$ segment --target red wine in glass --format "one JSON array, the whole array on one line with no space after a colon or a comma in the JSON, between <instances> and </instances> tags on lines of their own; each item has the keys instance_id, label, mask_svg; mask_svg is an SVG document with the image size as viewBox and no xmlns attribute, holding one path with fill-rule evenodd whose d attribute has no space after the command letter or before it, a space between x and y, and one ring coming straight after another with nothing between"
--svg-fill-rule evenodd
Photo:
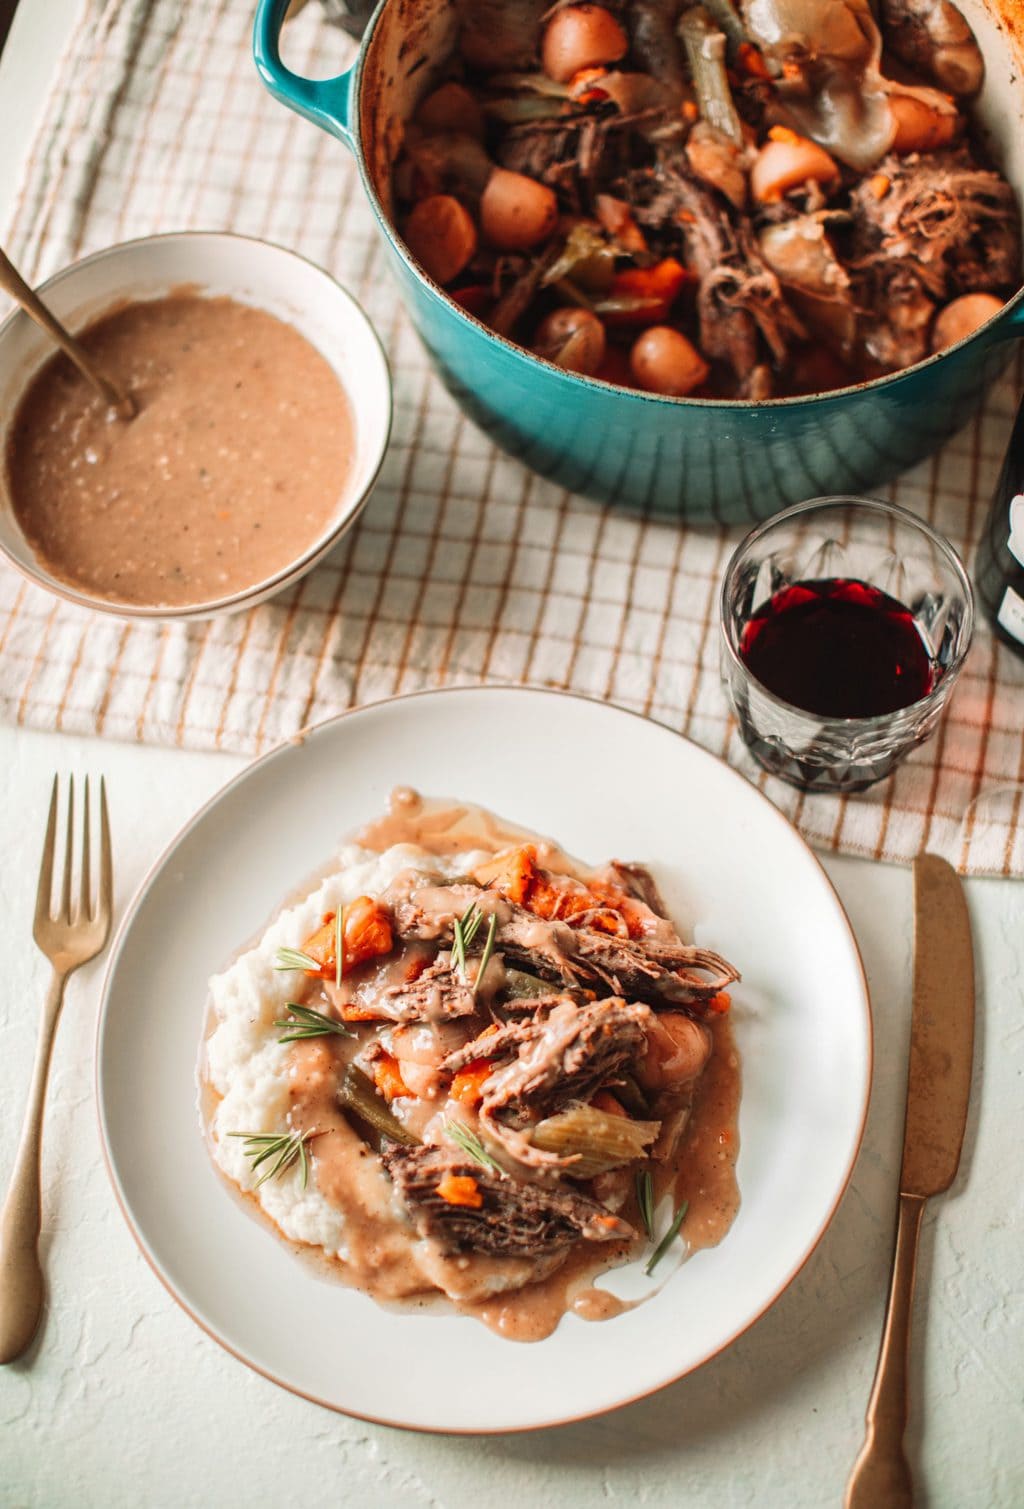
<instances>
[{"instance_id":1,"label":"red wine in glass","mask_svg":"<svg viewBox=\"0 0 1024 1509\"><path fill-rule=\"evenodd\" d=\"M936 668L910 608L876 587L857 579L836 577L795 581L776 591L744 624L738 653L752 675L780 700L824 719L872 718L894 713L922 699L933 689L942 670Z\"/></svg>"}]
</instances>

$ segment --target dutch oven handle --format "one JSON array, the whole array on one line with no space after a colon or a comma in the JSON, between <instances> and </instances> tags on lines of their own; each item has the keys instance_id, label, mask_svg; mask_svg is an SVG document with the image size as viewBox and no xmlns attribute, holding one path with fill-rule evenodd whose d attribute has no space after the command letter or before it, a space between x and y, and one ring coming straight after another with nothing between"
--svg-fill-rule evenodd
<instances>
[{"instance_id":1,"label":"dutch oven handle","mask_svg":"<svg viewBox=\"0 0 1024 1509\"><path fill-rule=\"evenodd\" d=\"M254 24L253 49L255 64L266 87L275 98L318 126L339 138L349 149L354 151L354 84L358 62L342 74L326 80L308 80L291 71L282 62L279 45L281 28L291 0L258 0ZM357 13L366 10L357 4L345 29L349 31L362 24Z\"/></svg>"}]
</instances>

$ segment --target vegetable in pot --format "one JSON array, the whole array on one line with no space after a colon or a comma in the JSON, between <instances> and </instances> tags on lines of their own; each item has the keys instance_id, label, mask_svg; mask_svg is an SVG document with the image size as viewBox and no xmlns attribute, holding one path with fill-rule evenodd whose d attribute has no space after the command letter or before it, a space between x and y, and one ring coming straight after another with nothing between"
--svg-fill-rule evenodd
<instances>
[{"instance_id":1,"label":"vegetable in pot","mask_svg":"<svg viewBox=\"0 0 1024 1509\"><path fill-rule=\"evenodd\" d=\"M477 248L477 231L471 216L462 204L451 195L437 194L420 200L411 211L405 226L405 235L408 246L431 278L443 285L452 282L472 260Z\"/></svg>"},{"instance_id":2,"label":"vegetable in pot","mask_svg":"<svg viewBox=\"0 0 1024 1509\"><path fill-rule=\"evenodd\" d=\"M710 369L694 345L679 331L667 326L653 326L638 337L630 353L630 371L638 386L652 392L668 396L684 396L700 386L707 379Z\"/></svg>"},{"instance_id":3,"label":"vegetable in pot","mask_svg":"<svg viewBox=\"0 0 1024 1509\"><path fill-rule=\"evenodd\" d=\"M596 315L584 308L563 308L552 311L537 329L533 348L537 354L553 362L564 369L585 375L594 375L600 367L606 351L606 338L604 326Z\"/></svg>"},{"instance_id":4,"label":"vegetable in pot","mask_svg":"<svg viewBox=\"0 0 1024 1509\"><path fill-rule=\"evenodd\" d=\"M626 55L629 45L627 36L610 11L594 4L582 4L557 9L545 28L541 50L542 61L546 73L557 82L567 83L581 70L598 65L616 62Z\"/></svg>"},{"instance_id":5,"label":"vegetable in pot","mask_svg":"<svg viewBox=\"0 0 1024 1509\"><path fill-rule=\"evenodd\" d=\"M481 230L486 240L501 251L529 251L547 239L554 230L558 216L557 201L552 189L523 174L496 167L491 175L481 197L480 206Z\"/></svg>"}]
</instances>

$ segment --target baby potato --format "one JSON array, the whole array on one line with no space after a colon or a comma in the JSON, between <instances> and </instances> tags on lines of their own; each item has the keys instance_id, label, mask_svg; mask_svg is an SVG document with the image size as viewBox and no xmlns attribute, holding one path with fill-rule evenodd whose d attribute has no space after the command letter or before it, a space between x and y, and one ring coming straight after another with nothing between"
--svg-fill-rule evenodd
<instances>
[{"instance_id":1,"label":"baby potato","mask_svg":"<svg viewBox=\"0 0 1024 1509\"><path fill-rule=\"evenodd\" d=\"M551 189L526 175L497 167L489 178L480 200L480 222L484 237L493 246L502 251L528 251L543 241L554 231L558 217L557 198Z\"/></svg>"},{"instance_id":2,"label":"baby potato","mask_svg":"<svg viewBox=\"0 0 1024 1509\"><path fill-rule=\"evenodd\" d=\"M956 343L970 335L1003 307L1003 301L990 293L981 292L963 295L950 302L936 316L932 327L931 342L932 353Z\"/></svg>"},{"instance_id":3,"label":"baby potato","mask_svg":"<svg viewBox=\"0 0 1024 1509\"><path fill-rule=\"evenodd\" d=\"M606 334L601 320L591 311L581 308L562 308L554 311L543 320L536 331L533 351L567 370L590 376L597 372L604 359L606 348Z\"/></svg>"},{"instance_id":4,"label":"baby potato","mask_svg":"<svg viewBox=\"0 0 1024 1509\"><path fill-rule=\"evenodd\" d=\"M896 128L891 150L902 155L917 151L931 151L948 144L955 134L959 118L955 112L941 112L930 107L923 101L911 95L895 95L890 97L889 108Z\"/></svg>"},{"instance_id":5,"label":"baby potato","mask_svg":"<svg viewBox=\"0 0 1024 1509\"><path fill-rule=\"evenodd\" d=\"M824 184L836 182L840 175L838 166L830 154L816 143L784 127L774 127L769 133L769 140L760 148L750 173L750 188L755 199L763 203L777 202L788 192L811 181Z\"/></svg>"},{"instance_id":6,"label":"baby potato","mask_svg":"<svg viewBox=\"0 0 1024 1509\"><path fill-rule=\"evenodd\" d=\"M612 14L601 6L593 4L581 4L558 9L547 24L542 43L541 54L543 68L551 79L566 84L582 69L615 62L624 57L629 47L627 35Z\"/></svg>"},{"instance_id":7,"label":"baby potato","mask_svg":"<svg viewBox=\"0 0 1024 1509\"><path fill-rule=\"evenodd\" d=\"M678 1091L694 1081L703 1071L710 1056L712 1044L708 1028L681 1012L662 1011L657 1013L646 1031L646 1052L637 1074L638 1081L644 1089L655 1091L663 1090Z\"/></svg>"},{"instance_id":8,"label":"baby potato","mask_svg":"<svg viewBox=\"0 0 1024 1509\"><path fill-rule=\"evenodd\" d=\"M629 358L630 372L637 385L646 390L668 396L686 396L707 379L709 366L694 345L680 332L669 326L652 326L643 332L634 343Z\"/></svg>"},{"instance_id":9,"label":"baby potato","mask_svg":"<svg viewBox=\"0 0 1024 1509\"><path fill-rule=\"evenodd\" d=\"M459 201L450 195L434 194L419 201L410 213L405 226L405 239L411 251L433 280L442 285L452 282L473 258L478 244L477 232L471 215Z\"/></svg>"},{"instance_id":10,"label":"baby potato","mask_svg":"<svg viewBox=\"0 0 1024 1509\"><path fill-rule=\"evenodd\" d=\"M441 85L421 101L415 117L416 122L428 132L449 132L462 134L482 140L484 135L484 119L482 110L471 92L464 86L454 81L450 81Z\"/></svg>"}]
</instances>

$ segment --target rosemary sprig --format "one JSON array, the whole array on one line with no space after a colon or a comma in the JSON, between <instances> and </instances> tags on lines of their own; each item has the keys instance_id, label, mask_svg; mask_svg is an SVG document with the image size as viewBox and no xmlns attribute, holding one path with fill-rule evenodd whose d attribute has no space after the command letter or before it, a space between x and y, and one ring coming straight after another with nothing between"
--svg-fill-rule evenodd
<instances>
[{"instance_id":1,"label":"rosemary sprig","mask_svg":"<svg viewBox=\"0 0 1024 1509\"><path fill-rule=\"evenodd\" d=\"M654 1242L654 1204L653 1181L651 1173L649 1169L638 1170L636 1177L636 1198L642 1222L648 1241Z\"/></svg>"},{"instance_id":2,"label":"rosemary sprig","mask_svg":"<svg viewBox=\"0 0 1024 1509\"><path fill-rule=\"evenodd\" d=\"M477 1134L460 1122L447 1120L442 1123L445 1134L464 1152L476 1161L499 1173L504 1173L500 1165L487 1151Z\"/></svg>"},{"instance_id":3,"label":"rosemary sprig","mask_svg":"<svg viewBox=\"0 0 1024 1509\"><path fill-rule=\"evenodd\" d=\"M457 965L460 976L465 979L467 963L467 953L484 918L474 902L469 905L461 918L453 922L453 942L452 953Z\"/></svg>"},{"instance_id":4,"label":"rosemary sprig","mask_svg":"<svg viewBox=\"0 0 1024 1509\"><path fill-rule=\"evenodd\" d=\"M275 968L280 971L296 970L320 972L321 965L308 954L296 949L280 946L277 950Z\"/></svg>"},{"instance_id":5,"label":"rosemary sprig","mask_svg":"<svg viewBox=\"0 0 1024 1509\"><path fill-rule=\"evenodd\" d=\"M644 1268L645 1275L650 1276L659 1262L665 1256L678 1234L688 1209L688 1201L684 1200L680 1205L669 1228Z\"/></svg>"},{"instance_id":6,"label":"rosemary sprig","mask_svg":"<svg viewBox=\"0 0 1024 1509\"><path fill-rule=\"evenodd\" d=\"M344 907L339 905L335 915L335 986L340 989L342 983L344 954Z\"/></svg>"},{"instance_id":7,"label":"rosemary sprig","mask_svg":"<svg viewBox=\"0 0 1024 1509\"><path fill-rule=\"evenodd\" d=\"M354 1033L341 1022L312 1008L290 1002L286 1005L290 1017L273 1021L275 1027L288 1029L286 1035L279 1037L277 1042L284 1043L333 1034L346 1037L355 1037Z\"/></svg>"},{"instance_id":8,"label":"rosemary sprig","mask_svg":"<svg viewBox=\"0 0 1024 1509\"><path fill-rule=\"evenodd\" d=\"M492 912L489 923L487 935L474 981L472 991L473 996L475 997L494 949L497 923L497 914Z\"/></svg>"},{"instance_id":9,"label":"rosemary sprig","mask_svg":"<svg viewBox=\"0 0 1024 1509\"><path fill-rule=\"evenodd\" d=\"M314 1130L301 1132L293 1131L282 1134L254 1134L243 1132L230 1132L228 1136L245 1138L244 1155L250 1159L253 1172L268 1160L273 1160L257 1181L254 1187L258 1189L263 1183L284 1173L298 1161L300 1165L302 1189L306 1189L308 1182L309 1164L308 1143L321 1133Z\"/></svg>"}]
</instances>

